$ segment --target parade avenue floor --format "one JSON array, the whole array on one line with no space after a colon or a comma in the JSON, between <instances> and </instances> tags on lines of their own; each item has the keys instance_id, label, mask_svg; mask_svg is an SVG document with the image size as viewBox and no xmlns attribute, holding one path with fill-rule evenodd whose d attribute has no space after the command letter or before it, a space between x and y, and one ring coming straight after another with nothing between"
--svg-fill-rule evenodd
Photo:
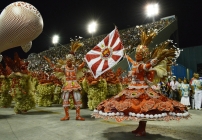
<instances>
[{"instance_id":1,"label":"parade avenue floor","mask_svg":"<svg viewBox=\"0 0 202 140\"><path fill-rule=\"evenodd\" d=\"M131 131L137 128L139 122L130 121L126 121L119 123L113 120L109 120L107 121L100 119L91 118L92 111L85 109L81 109L81 115L87 120L83 121L75 121L75 110L70 110L70 121L60 121L60 118L64 116L64 112L62 106L55 105L54 107L37 107L29 111L25 114L15 114L12 108L0 108L0 140L134 140L197 140L202 140L202 111L196 110L188 110L192 117L188 120L172 121L168 122L162 121L151 121L147 122L146 132L147 131L146 136L136 137Z\"/></svg>"}]
</instances>

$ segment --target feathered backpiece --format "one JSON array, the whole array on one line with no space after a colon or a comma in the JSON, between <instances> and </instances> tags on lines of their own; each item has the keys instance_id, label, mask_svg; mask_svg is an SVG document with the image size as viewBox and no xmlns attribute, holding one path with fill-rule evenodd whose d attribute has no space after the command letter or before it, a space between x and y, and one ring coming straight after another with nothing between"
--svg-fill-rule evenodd
<instances>
[{"instance_id":1,"label":"feathered backpiece","mask_svg":"<svg viewBox=\"0 0 202 140\"><path fill-rule=\"evenodd\" d=\"M154 70L156 71L156 75L153 81L153 84L155 84L159 82L162 79L166 77L171 75L171 66L176 64L176 59L179 57L181 50L175 46L171 40L168 40L156 46L156 48L154 48L150 55L150 59L158 59L158 63L155 66L154 65L152 70Z\"/></svg>"},{"instance_id":2,"label":"feathered backpiece","mask_svg":"<svg viewBox=\"0 0 202 140\"><path fill-rule=\"evenodd\" d=\"M167 65L169 65L170 66L175 64L176 63L176 59L179 57L180 53L183 50L181 50L174 45L173 44L172 40L168 40L166 41L165 41L162 43L156 46L151 53L150 57L151 59L158 58L158 61L157 66L162 60L166 61Z\"/></svg>"}]
</instances>

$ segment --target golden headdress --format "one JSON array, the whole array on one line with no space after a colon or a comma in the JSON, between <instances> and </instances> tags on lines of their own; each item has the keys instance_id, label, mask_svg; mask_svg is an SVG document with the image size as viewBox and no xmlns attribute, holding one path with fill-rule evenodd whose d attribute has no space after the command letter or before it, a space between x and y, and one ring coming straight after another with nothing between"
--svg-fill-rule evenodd
<instances>
[{"instance_id":1,"label":"golden headdress","mask_svg":"<svg viewBox=\"0 0 202 140\"><path fill-rule=\"evenodd\" d=\"M136 53L143 53L143 58L145 58L149 57L149 48L147 47L151 42L156 35L157 34L155 30L153 31L148 31L146 34L146 31L141 30L141 44L137 46L139 47L136 48Z\"/></svg>"}]
</instances>

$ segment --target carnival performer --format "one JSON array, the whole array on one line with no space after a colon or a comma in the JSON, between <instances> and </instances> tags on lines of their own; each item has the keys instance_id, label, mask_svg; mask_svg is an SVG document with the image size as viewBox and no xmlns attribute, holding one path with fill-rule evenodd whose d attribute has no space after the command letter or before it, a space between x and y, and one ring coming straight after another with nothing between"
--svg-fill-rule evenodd
<instances>
[{"instance_id":1,"label":"carnival performer","mask_svg":"<svg viewBox=\"0 0 202 140\"><path fill-rule=\"evenodd\" d=\"M191 91L194 91L194 95L195 109L197 110L201 110L202 96L202 80L200 79L199 78L199 74L197 73L195 73L195 78L192 82L192 88L193 90Z\"/></svg>"},{"instance_id":2,"label":"carnival performer","mask_svg":"<svg viewBox=\"0 0 202 140\"><path fill-rule=\"evenodd\" d=\"M81 99L81 95L80 90L81 92L81 87L78 82L76 72L77 74L77 70L81 70L85 65L85 64L84 60L83 63L77 67L75 64L75 56L74 56L76 51L79 47L83 46L83 43L80 42L80 40L75 40L77 41L72 40L71 45L71 49L70 53L66 56L66 66L63 68L55 68L55 71L60 72L64 72L65 74L65 82L62 88L62 93L63 105L65 113L65 116L59 120L63 121L68 120L70 119L69 115L69 111L70 101L69 102L70 97L72 97L76 110L76 120L84 121L85 120L84 118L80 116L80 109L82 105Z\"/></svg>"},{"instance_id":3,"label":"carnival performer","mask_svg":"<svg viewBox=\"0 0 202 140\"><path fill-rule=\"evenodd\" d=\"M190 106L190 103L189 96L191 88L190 87L187 79L185 77L182 83L181 82L180 90L182 97L181 98L181 102L182 104L188 106L186 107Z\"/></svg>"},{"instance_id":4,"label":"carnival performer","mask_svg":"<svg viewBox=\"0 0 202 140\"><path fill-rule=\"evenodd\" d=\"M165 78L167 75L167 68L171 63L171 61L179 56L180 51L172 46L172 49L167 49L165 48L170 47L171 41L166 41L158 46L150 54L148 46L156 34L154 31L141 31L141 45L137 45L135 56L136 61L132 60L127 54L126 57L132 64L132 69L129 73L132 79L127 88L123 90L115 96L102 102L98 105L92 116L96 118L110 119L114 119L119 122L126 120L132 120L139 121L139 125L137 129L131 132L138 136L142 136L146 135L146 131L145 131L147 120L163 120L167 121L172 120L178 120L182 118L188 118L189 116L186 106L185 106L178 102L168 98L162 94L157 92L151 88L152 84L159 83L161 78Z\"/></svg>"}]
</instances>

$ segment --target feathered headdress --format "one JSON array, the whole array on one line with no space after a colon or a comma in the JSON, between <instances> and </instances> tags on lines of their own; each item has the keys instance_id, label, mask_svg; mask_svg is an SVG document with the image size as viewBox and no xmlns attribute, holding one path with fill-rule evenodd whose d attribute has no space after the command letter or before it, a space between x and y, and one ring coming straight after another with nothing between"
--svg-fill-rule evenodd
<instances>
[{"instance_id":1,"label":"feathered headdress","mask_svg":"<svg viewBox=\"0 0 202 140\"><path fill-rule=\"evenodd\" d=\"M75 57L73 56L75 56L75 52L82 46L84 45L81 41L82 37L78 37L78 38L74 40L72 39L70 39L71 42L70 47L70 51L68 55L66 57L67 60L70 59L73 61L75 61Z\"/></svg>"},{"instance_id":2,"label":"feathered headdress","mask_svg":"<svg viewBox=\"0 0 202 140\"><path fill-rule=\"evenodd\" d=\"M150 29L146 34L146 31L141 30L141 45L148 46L151 42L153 39L157 34L156 30L151 31Z\"/></svg>"},{"instance_id":3,"label":"feathered headdress","mask_svg":"<svg viewBox=\"0 0 202 140\"><path fill-rule=\"evenodd\" d=\"M139 53L143 52L141 53L143 53L143 58L145 58L149 57L149 48L147 47L151 42L156 35L157 33L154 29L153 31L149 31L146 33L147 32L142 29L141 30L141 44L137 46L139 47L136 48L136 53L140 52Z\"/></svg>"},{"instance_id":4,"label":"feathered headdress","mask_svg":"<svg viewBox=\"0 0 202 140\"><path fill-rule=\"evenodd\" d=\"M70 48L70 54L76 55L75 54L75 53L80 47L84 45L81 41L82 37L78 37L80 38L74 39L76 40L70 39L71 43Z\"/></svg>"}]
</instances>

